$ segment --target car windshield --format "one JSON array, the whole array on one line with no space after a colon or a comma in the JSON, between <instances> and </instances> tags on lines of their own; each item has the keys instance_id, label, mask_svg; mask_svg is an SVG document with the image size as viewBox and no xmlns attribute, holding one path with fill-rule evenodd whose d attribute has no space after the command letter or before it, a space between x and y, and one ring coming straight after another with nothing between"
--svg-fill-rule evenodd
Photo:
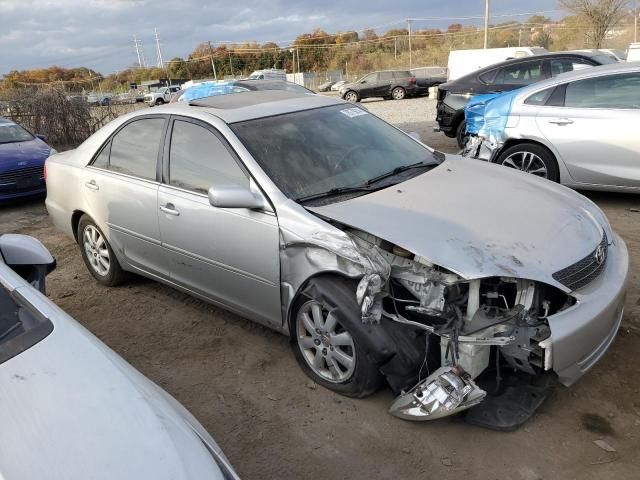
<instances>
[{"instance_id":1,"label":"car windshield","mask_svg":"<svg viewBox=\"0 0 640 480\"><path fill-rule=\"evenodd\" d=\"M232 129L260 165L284 194L291 198L298 200L333 191L365 185L382 177L393 176L392 172L418 166L435 166L441 161L433 151L361 108L343 104L236 123L231 125Z\"/></svg>"},{"instance_id":2,"label":"car windshield","mask_svg":"<svg viewBox=\"0 0 640 480\"><path fill-rule=\"evenodd\" d=\"M0 143L7 143L28 141L33 140L34 136L22 127L14 123L8 122L0 122Z\"/></svg>"}]
</instances>

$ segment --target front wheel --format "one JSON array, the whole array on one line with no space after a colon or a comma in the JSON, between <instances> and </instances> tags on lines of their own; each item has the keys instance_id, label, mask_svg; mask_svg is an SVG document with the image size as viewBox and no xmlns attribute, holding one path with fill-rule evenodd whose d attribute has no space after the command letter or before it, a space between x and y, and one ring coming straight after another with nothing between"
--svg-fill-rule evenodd
<instances>
[{"instance_id":1,"label":"front wheel","mask_svg":"<svg viewBox=\"0 0 640 480\"><path fill-rule=\"evenodd\" d=\"M344 95L344 99L350 102L355 103L359 101L359 97L357 93L353 91L349 91Z\"/></svg>"},{"instance_id":2,"label":"front wheel","mask_svg":"<svg viewBox=\"0 0 640 480\"><path fill-rule=\"evenodd\" d=\"M557 163L552 153L542 146L532 143L523 143L508 148L500 154L495 163L548 179L555 182L559 182L559 171Z\"/></svg>"},{"instance_id":3,"label":"front wheel","mask_svg":"<svg viewBox=\"0 0 640 480\"><path fill-rule=\"evenodd\" d=\"M464 119L458 126L457 130L456 131L456 140L459 147L460 148L464 148L467 142L467 140L469 136L466 131L466 122Z\"/></svg>"},{"instance_id":4,"label":"front wheel","mask_svg":"<svg viewBox=\"0 0 640 480\"><path fill-rule=\"evenodd\" d=\"M352 397L364 397L374 392L380 384L380 375L377 363L367 351L364 329L359 308L355 299L355 291L346 293L341 282L331 278L325 278L305 292L303 301L298 301L294 311L291 324L292 345L297 361L305 373L317 383L340 394Z\"/></svg>"},{"instance_id":5,"label":"front wheel","mask_svg":"<svg viewBox=\"0 0 640 480\"><path fill-rule=\"evenodd\" d=\"M164 104L165 102L162 98L158 98L155 102L155 104L159 106Z\"/></svg>"},{"instance_id":6,"label":"front wheel","mask_svg":"<svg viewBox=\"0 0 640 480\"><path fill-rule=\"evenodd\" d=\"M392 95L391 95L394 100L401 100L405 98L406 94L406 92L404 88L400 87L396 87L391 91Z\"/></svg>"}]
</instances>

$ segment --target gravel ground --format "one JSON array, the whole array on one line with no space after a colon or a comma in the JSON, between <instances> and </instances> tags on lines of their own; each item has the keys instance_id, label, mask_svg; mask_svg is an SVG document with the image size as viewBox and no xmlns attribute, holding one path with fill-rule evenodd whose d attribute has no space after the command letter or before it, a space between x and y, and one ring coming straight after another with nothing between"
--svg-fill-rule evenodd
<instances>
[{"instance_id":1,"label":"gravel ground","mask_svg":"<svg viewBox=\"0 0 640 480\"><path fill-rule=\"evenodd\" d=\"M152 281L137 277L122 287L109 289L96 285L84 267L77 246L53 228L41 201L0 207L1 231L31 234L43 241L57 258L58 268L49 276L49 296L120 355L187 406L218 441L243 478L326 478L359 479L413 478L530 480L541 479L640 479L640 381L635 364L640 345L640 196L601 193L588 196L604 209L614 227L628 243L632 267L623 327L613 346L601 362L572 388L558 388L531 420L519 432L501 433L468 426L451 417L428 423L410 423L393 418L386 412L393 396L386 389L362 401L341 397L310 382L297 366L285 337ZM366 101L370 111L421 135L425 142L450 153L456 151L455 142L431 131L433 124L433 101L421 98L402 101ZM617 451L607 453L593 442L602 438Z\"/></svg>"}]
</instances>

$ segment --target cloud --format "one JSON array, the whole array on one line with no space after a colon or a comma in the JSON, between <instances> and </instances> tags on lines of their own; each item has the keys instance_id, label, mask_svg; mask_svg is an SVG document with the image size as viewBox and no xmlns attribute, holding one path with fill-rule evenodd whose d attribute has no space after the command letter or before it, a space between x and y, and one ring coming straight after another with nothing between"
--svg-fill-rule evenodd
<instances>
[{"instance_id":1,"label":"cloud","mask_svg":"<svg viewBox=\"0 0 640 480\"><path fill-rule=\"evenodd\" d=\"M227 1L173 0L1 0L0 5L0 44L3 50L0 60L0 72L57 65L66 67L85 66L107 73L125 68L137 61L133 40L134 33L143 43L147 63L155 64L154 28L158 29L164 59L187 55L201 41L273 41L282 45L299 35L319 27L329 32L363 29L372 26L383 26L380 31L403 26L405 17L447 17L482 14L484 1L478 0L464 0L453 2L438 0L370 0L365 4L360 0L251 0L235 3ZM496 13L512 13L516 11L554 10L557 0L533 0L517 7L510 0L492 0L492 11ZM445 27L456 20L416 22L416 27ZM458 22L480 24L480 19Z\"/></svg>"}]
</instances>

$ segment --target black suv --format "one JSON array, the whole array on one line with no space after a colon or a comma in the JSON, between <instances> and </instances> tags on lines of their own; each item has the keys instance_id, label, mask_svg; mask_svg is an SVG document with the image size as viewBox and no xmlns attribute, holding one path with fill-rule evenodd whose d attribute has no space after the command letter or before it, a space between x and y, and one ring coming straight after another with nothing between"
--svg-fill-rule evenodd
<instances>
[{"instance_id":1,"label":"black suv","mask_svg":"<svg viewBox=\"0 0 640 480\"><path fill-rule=\"evenodd\" d=\"M561 52L514 59L489 66L449 82L441 84L438 91L437 114L438 129L450 137L455 137L460 147L464 146L466 134L466 126L464 114L464 108L471 96L478 94L494 93L513 90L557 75L562 73L587 67L613 63L617 61L614 57L603 53Z\"/></svg>"},{"instance_id":2,"label":"black suv","mask_svg":"<svg viewBox=\"0 0 640 480\"><path fill-rule=\"evenodd\" d=\"M368 74L355 82L346 84L341 87L339 91L341 97L348 101L357 102L365 98L378 97L389 99L401 100L416 93L416 77L408 71L380 71Z\"/></svg>"}]
</instances>

